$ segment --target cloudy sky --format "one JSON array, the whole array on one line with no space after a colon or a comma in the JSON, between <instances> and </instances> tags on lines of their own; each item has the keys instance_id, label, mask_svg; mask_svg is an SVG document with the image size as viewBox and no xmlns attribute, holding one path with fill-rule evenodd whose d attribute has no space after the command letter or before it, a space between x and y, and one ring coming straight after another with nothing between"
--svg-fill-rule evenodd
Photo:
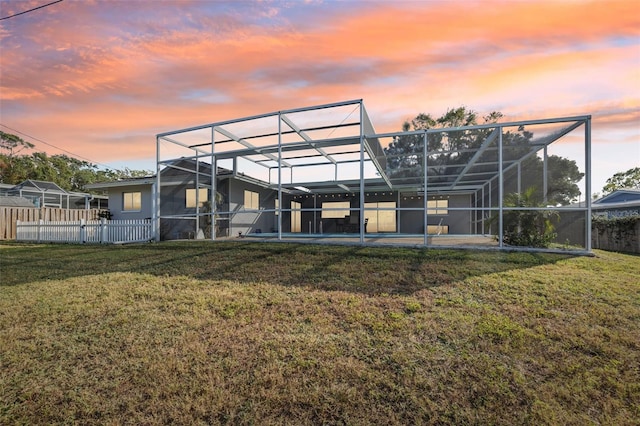
<instances>
[{"instance_id":1,"label":"cloudy sky","mask_svg":"<svg viewBox=\"0 0 640 426\"><path fill-rule=\"evenodd\" d=\"M15 133L36 144L36 149L53 154L62 153L43 141L96 163L116 167L155 169L155 133L278 110L362 98L378 132L400 130L403 121L423 112L439 116L449 108L464 105L482 114L497 110L505 113L504 121L592 114L593 118L593 192L599 191L610 175L640 165L640 1L617 1L482 1L462 0L386 1L351 0L339 1L221 1L68 0L0 21L0 131ZM46 4L53 0L0 0L0 18Z\"/></svg>"}]
</instances>

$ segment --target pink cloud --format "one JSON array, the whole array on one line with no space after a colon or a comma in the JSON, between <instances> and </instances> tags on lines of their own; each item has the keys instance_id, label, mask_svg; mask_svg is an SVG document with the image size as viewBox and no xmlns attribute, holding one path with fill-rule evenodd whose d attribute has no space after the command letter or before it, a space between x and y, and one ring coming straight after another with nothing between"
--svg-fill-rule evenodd
<instances>
[{"instance_id":1,"label":"pink cloud","mask_svg":"<svg viewBox=\"0 0 640 426\"><path fill-rule=\"evenodd\" d=\"M598 126L618 126L630 129L625 139L633 141L640 108L640 14L634 1L586 2L415 2L359 3L358 13L341 13L341 8L354 7L349 3L323 4L247 3L209 11L210 2L174 2L67 2L41 16L25 21L0 23L3 50L0 60L0 93L2 121L84 156L108 161L126 158L153 158L155 132L275 110L363 97L378 131L398 130L403 120L422 112L443 113L447 108L464 104L483 113L499 108L512 119L591 114Z\"/></svg>"}]
</instances>

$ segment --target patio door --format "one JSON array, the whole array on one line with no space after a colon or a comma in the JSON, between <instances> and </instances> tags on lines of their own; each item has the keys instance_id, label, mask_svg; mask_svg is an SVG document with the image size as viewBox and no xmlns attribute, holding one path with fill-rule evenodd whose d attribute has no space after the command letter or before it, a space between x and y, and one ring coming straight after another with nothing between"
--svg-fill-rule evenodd
<instances>
[{"instance_id":1,"label":"patio door","mask_svg":"<svg viewBox=\"0 0 640 426\"><path fill-rule=\"evenodd\" d=\"M367 227L367 232L370 233L396 232L396 201L391 202L371 202L365 203L365 216L368 220Z\"/></svg>"},{"instance_id":2,"label":"patio door","mask_svg":"<svg viewBox=\"0 0 640 426\"><path fill-rule=\"evenodd\" d=\"M301 232L301 203L293 201L291 203L291 232L297 232L297 233Z\"/></svg>"}]
</instances>

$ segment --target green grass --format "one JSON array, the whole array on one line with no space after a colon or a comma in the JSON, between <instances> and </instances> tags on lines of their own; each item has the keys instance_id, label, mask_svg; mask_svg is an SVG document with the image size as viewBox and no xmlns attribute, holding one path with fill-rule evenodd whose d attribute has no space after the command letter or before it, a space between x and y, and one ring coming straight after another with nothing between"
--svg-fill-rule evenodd
<instances>
[{"instance_id":1,"label":"green grass","mask_svg":"<svg viewBox=\"0 0 640 426\"><path fill-rule=\"evenodd\" d=\"M505 424L638 424L640 409L640 257L599 251L595 257L573 257L557 254L352 247L236 242L179 242L142 245L107 246L0 244L0 424Z\"/></svg>"}]
</instances>

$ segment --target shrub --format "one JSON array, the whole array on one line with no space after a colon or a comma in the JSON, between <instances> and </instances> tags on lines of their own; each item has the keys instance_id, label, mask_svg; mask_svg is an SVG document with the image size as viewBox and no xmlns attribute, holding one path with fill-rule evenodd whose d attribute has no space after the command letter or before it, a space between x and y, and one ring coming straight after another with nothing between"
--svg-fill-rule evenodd
<instances>
[{"instance_id":1,"label":"shrub","mask_svg":"<svg viewBox=\"0 0 640 426\"><path fill-rule=\"evenodd\" d=\"M509 210L508 207L525 208L534 208L543 207L544 204L535 199L535 187L530 187L522 193L515 193L507 194L504 198L504 205L507 209L503 211L503 242L509 245L542 248L548 247L551 242L556 238L555 227L552 220L558 217L557 213L549 210ZM491 218L490 223L497 222L499 217L497 214Z\"/></svg>"}]
</instances>

